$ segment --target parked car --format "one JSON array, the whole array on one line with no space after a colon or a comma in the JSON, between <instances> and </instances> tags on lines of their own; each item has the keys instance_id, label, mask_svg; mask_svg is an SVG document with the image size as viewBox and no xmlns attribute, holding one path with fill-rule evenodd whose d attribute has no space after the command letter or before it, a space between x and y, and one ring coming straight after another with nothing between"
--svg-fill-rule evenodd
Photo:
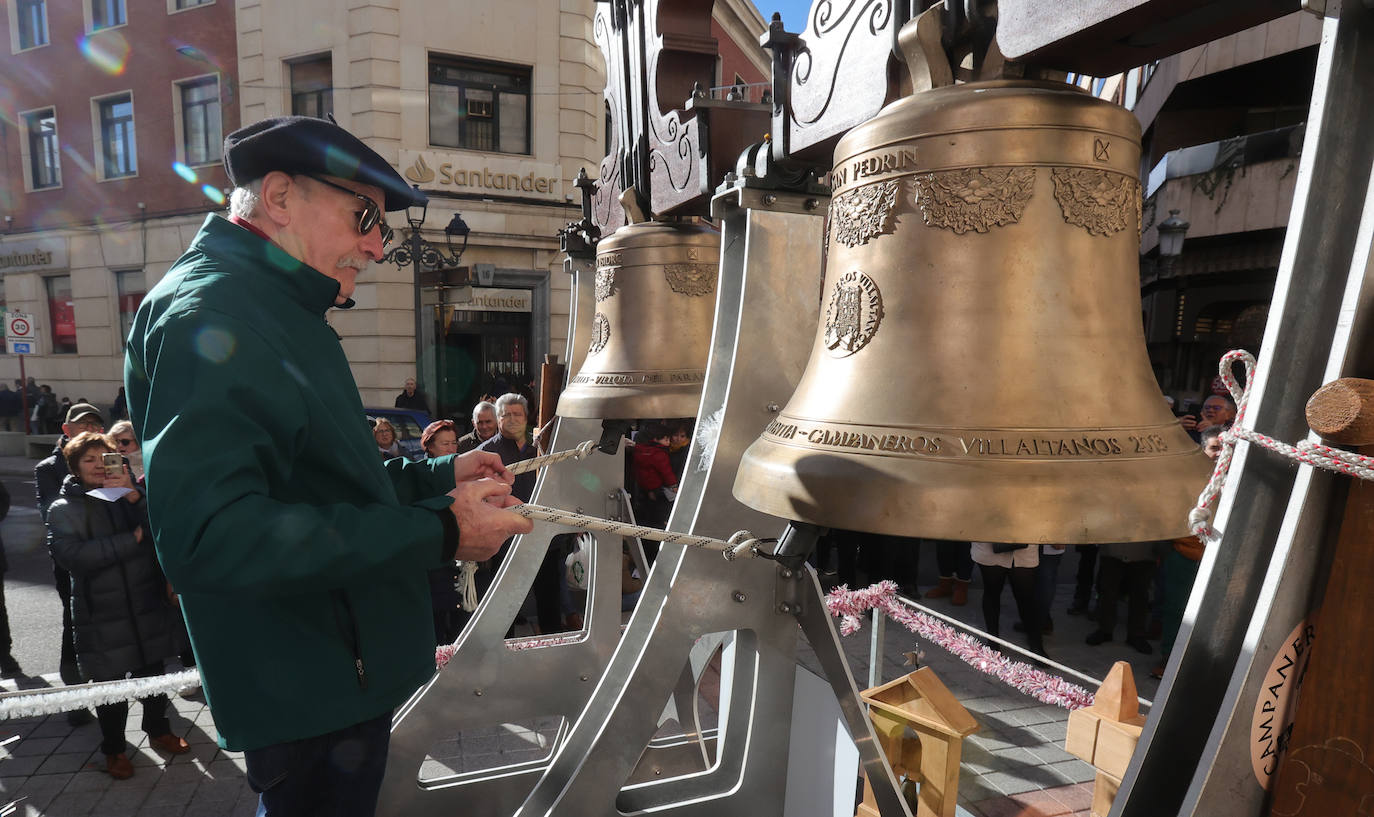
<instances>
[{"instance_id":1,"label":"parked car","mask_svg":"<svg viewBox=\"0 0 1374 817\"><path fill-rule=\"evenodd\" d=\"M421 443L422 430L433 421L425 412L416 410L392 408L364 408L369 423L373 423L380 418L386 418L396 429L399 437L398 441L403 455L411 459L420 459L425 456Z\"/></svg>"}]
</instances>

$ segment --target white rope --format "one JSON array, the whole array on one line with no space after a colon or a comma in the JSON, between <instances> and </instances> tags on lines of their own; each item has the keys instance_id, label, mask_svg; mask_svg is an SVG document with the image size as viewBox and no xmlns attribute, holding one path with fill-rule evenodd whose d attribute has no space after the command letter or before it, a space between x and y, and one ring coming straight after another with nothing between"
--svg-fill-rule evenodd
<instances>
[{"instance_id":1,"label":"white rope","mask_svg":"<svg viewBox=\"0 0 1374 817\"><path fill-rule=\"evenodd\" d=\"M474 612L479 602L475 581L475 576L478 568L477 561L460 561L458 563L459 572L458 581L458 589L461 609L468 613Z\"/></svg>"},{"instance_id":2,"label":"white rope","mask_svg":"<svg viewBox=\"0 0 1374 817\"><path fill-rule=\"evenodd\" d=\"M199 671L193 669L161 676L84 684L50 689L28 690L0 693L0 720L46 715L174 692L200 684ZM524 516L567 526L720 551L727 560L755 556L761 542L746 531L739 531L726 540L677 533L641 526L623 524L584 515L526 504L511 509ZM588 440L571 449L513 464L507 467L512 474L519 474L562 461L586 458L595 448L596 442ZM462 608L469 612L475 611L478 600L475 584L476 562L459 561L459 591Z\"/></svg>"},{"instance_id":3,"label":"white rope","mask_svg":"<svg viewBox=\"0 0 1374 817\"><path fill-rule=\"evenodd\" d=\"M525 473L549 465L571 459L584 459L596 448L596 441L588 440L571 449L516 462L508 465L507 470L514 475Z\"/></svg>"},{"instance_id":4,"label":"white rope","mask_svg":"<svg viewBox=\"0 0 1374 817\"><path fill-rule=\"evenodd\" d=\"M631 525L568 511L525 503L509 509L529 519L545 521L558 525L629 537L634 537L718 551L729 561L758 555L759 547L763 542L747 531L738 531L727 540L668 531L645 526Z\"/></svg>"},{"instance_id":5,"label":"white rope","mask_svg":"<svg viewBox=\"0 0 1374 817\"><path fill-rule=\"evenodd\" d=\"M22 690L0 693L0 720L40 716L150 697L159 694L169 694L198 685L201 680L197 669L190 669L160 676L88 683L54 688Z\"/></svg>"},{"instance_id":6,"label":"white rope","mask_svg":"<svg viewBox=\"0 0 1374 817\"><path fill-rule=\"evenodd\" d=\"M1254 356L1243 350L1232 350L1222 357L1219 366L1219 373L1237 406L1237 413L1232 426L1220 435L1223 447L1210 478L1189 515L1190 528L1198 537L1214 542L1218 537L1212 526L1213 506L1220 495L1229 472L1235 446L1240 439L1253 443L1293 461L1365 480L1374 480L1374 458L1335 448L1306 440L1290 445L1263 434L1242 427L1254 378L1256 363ZM1243 389L1234 378L1233 365L1238 362L1244 365L1246 383Z\"/></svg>"}]
</instances>

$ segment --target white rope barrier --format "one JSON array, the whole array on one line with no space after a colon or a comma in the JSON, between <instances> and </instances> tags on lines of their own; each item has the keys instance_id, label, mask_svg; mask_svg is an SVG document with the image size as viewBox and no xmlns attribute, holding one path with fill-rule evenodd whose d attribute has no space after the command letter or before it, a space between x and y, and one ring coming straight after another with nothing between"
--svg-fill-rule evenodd
<instances>
[{"instance_id":1,"label":"white rope barrier","mask_svg":"<svg viewBox=\"0 0 1374 817\"><path fill-rule=\"evenodd\" d=\"M35 717L154 696L160 694L168 695L200 684L200 678L197 669L189 669L180 672L151 677L87 683L53 688L19 690L0 693L0 719Z\"/></svg>"},{"instance_id":2,"label":"white rope barrier","mask_svg":"<svg viewBox=\"0 0 1374 817\"><path fill-rule=\"evenodd\" d=\"M1253 443L1288 459L1310 466L1367 480L1374 480L1374 458L1335 448L1307 440L1291 445L1243 427L1256 366L1255 357L1244 350L1232 350L1222 357L1219 364L1219 374L1236 404L1237 413L1232 426L1220 435L1223 447L1210 478L1189 515L1190 529L1204 540L1214 541L1218 536L1211 523L1214 515L1213 505L1218 501L1228 475L1235 447L1242 440ZM1234 377L1233 366L1238 362L1244 365L1246 383L1243 389Z\"/></svg>"}]
</instances>

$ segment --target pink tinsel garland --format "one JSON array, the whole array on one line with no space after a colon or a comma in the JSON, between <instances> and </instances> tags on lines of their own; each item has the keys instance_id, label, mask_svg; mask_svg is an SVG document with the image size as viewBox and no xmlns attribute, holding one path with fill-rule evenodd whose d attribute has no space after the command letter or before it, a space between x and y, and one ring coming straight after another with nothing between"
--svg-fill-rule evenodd
<instances>
[{"instance_id":1,"label":"pink tinsel garland","mask_svg":"<svg viewBox=\"0 0 1374 817\"><path fill-rule=\"evenodd\" d=\"M579 631L538 638L526 638L514 641L506 641L506 648L515 651L521 651L531 649L563 645L577 642L585 637L584 633ZM442 669L453 657L458 650L455 644L437 646L435 653L436 668Z\"/></svg>"},{"instance_id":2,"label":"pink tinsel garland","mask_svg":"<svg viewBox=\"0 0 1374 817\"><path fill-rule=\"evenodd\" d=\"M874 608L927 641L939 646L976 669L999 679L1020 691L1044 703L1061 706L1070 710L1087 707L1093 703L1094 694L1083 688L1020 661L1013 661L970 635L927 615L914 610L896 600L897 586L893 581L882 581L867 588L851 591L844 585L835 588L825 598L830 614L841 617L840 633L847 636L861 628L863 613Z\"/></svg>"}]
</instances>

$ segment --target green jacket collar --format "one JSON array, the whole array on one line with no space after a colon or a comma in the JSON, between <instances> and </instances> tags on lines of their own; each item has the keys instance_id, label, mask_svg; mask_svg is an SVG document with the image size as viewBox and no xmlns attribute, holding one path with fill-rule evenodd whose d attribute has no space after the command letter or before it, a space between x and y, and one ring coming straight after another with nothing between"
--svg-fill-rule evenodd
<instances>
[{"instance_id":1,"label":"green jacket collar","mask_svg":"<svg viewBox=\"0 0 1374 817\"><path fill-rule=\"evenodd\" d=\"M225 261L235 269L253 275L255 284L268 288L293 301L309 311L322 316L332 307L339 294L340 283L290 255L276 245L212 212L191 244L191 249ZM349 299L338 308L351 308L355 302Z\"/></svg>"}]
</instances>

